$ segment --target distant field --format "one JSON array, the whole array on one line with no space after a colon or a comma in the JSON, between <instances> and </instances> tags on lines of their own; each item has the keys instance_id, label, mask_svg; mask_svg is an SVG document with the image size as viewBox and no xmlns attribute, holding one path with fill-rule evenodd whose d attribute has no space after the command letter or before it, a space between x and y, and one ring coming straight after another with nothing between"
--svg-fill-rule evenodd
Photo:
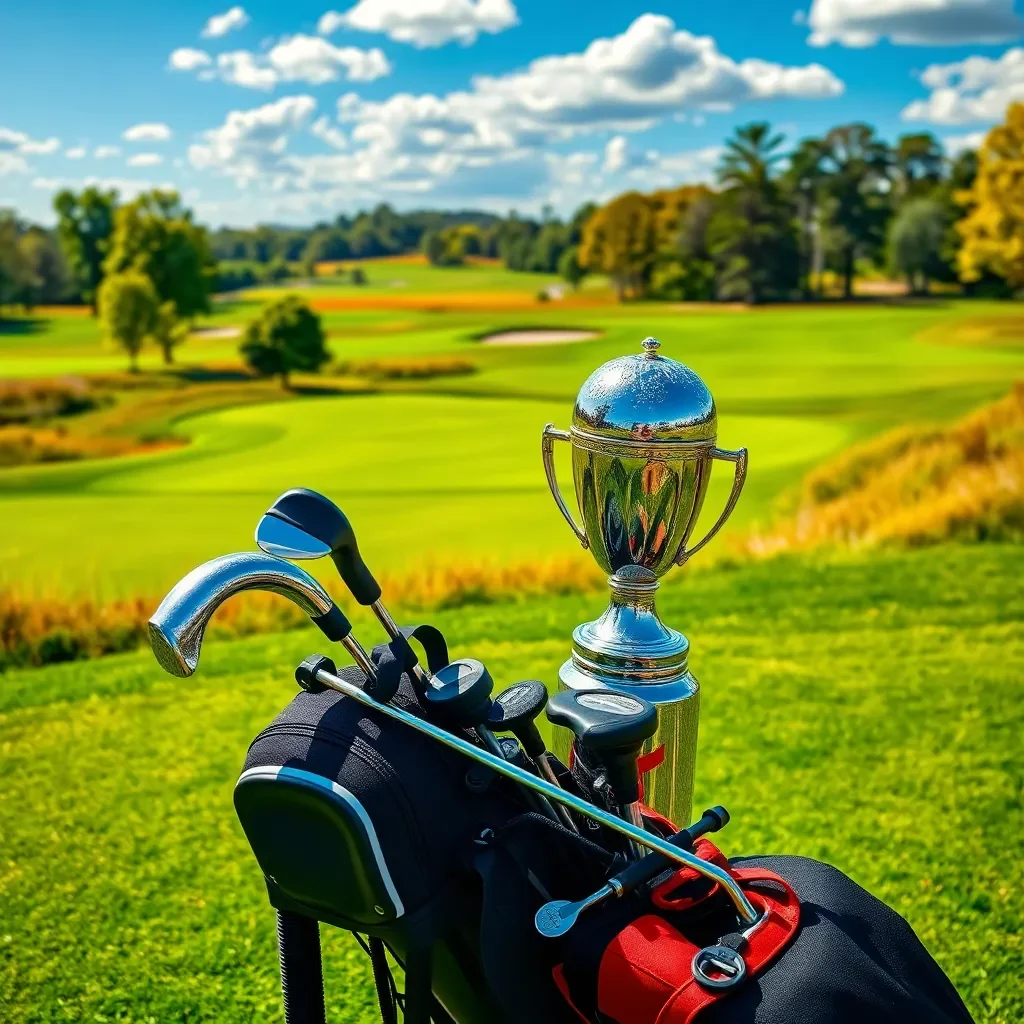
<instances>
[{"instance_id":1,"label":"distant field","mask_svg":"<svg viewBox=\"0 0 1024 1024\"><path fill-rule=\"evenodd\" d=\"M839 867L906 917L962 993L978 1024L1018 1024L1024 1016L1024 761L1020 740L1024 726L1024 548L981 545L822 563L787 558L726 571L688 573L666 587L661 612L692 639L691 663L703 686L696 807L722 802L734 819L719 841L728 854L782 852L818 857ZM230 795L249 742L295 692L290 666L325 643L310 631L207 646L197 677L175 681L160 673L149 652L7 674L0 689L0 1006L5 1024L68 1021L281 1021L273 920L259 872L234 817ZM455 654L483 658L500 688L530 675L553 683L574 625L597 613L604 599L593 594L439 612L431 617L448 635ZM366 959L346 934L324 929L331 1022L369 1024L377 1018ZM369 643L377 637L360 618L358 632Z\"/></svg>"},{"instance_id":2,"label":"distant field","mask_svg":"<svg viewBox=\"0 0 1024 1024\"><path fill-rule=\"evenodd\" d=\"M348 510L372 564L397 575L431 561L529 561L571 553L576 546L547 493L539 458L539 432L547 420L567 427L576 391L589 372L606 359L636 350L647 333L660 337L666 354L688 363L708 382L719 404L721 444L751 448L751 472L732 529L769 516L772 502L807 470L850 442L908 420L953 417L1004 392L1024 370L1024 320L1012 305L955 303L909 306L796 307L741 311L650 305L573 309L552 301L525 313L338 312L324 315L332 349L342 360L465 357L479 369L473 375L373 385L380 393L251 404L156 421L192 443L149 455L0 471L0 581L36 592L108 596L158 592L206 557L250 545L255 519L278 492L301 483L322 488ZM41 320L38 331L0 334L0 372L39 376L122 368L123 356L101 352L91 319L74 316ZM483 347L475 339L491 331L532 327L596 329L597 340L562 345ZM206 338L187 342L178 355L182 365L237 366L237 339ZM398 265L423 282L475 275L521 287L520 277L492 267L450 270ZM244 323L258 304L248 297L220 306L210 325ZM707 501L706 522L724 498L728 474L720 469ZM564 487L571 489L566 452L559 452Z\"/></svg>"}]
</instances>

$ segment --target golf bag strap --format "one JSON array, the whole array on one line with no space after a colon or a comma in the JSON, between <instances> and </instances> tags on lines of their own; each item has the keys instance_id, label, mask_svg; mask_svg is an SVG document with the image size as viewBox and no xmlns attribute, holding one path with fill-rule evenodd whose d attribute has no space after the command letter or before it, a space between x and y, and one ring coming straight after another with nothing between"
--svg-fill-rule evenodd
<instances>
[{"instance_id":1,"label":"golf bag strap","mask_svg":"<svg viewBox=\"0 0 1024 1024\"><path fill-rule=\"evenodd\" d=\"M378 679L377 686L386 691L394 692L403 673L410 671L418 660L408 640L415 639L423 646L427 659L427 667L432 675L449 663L447 644L442 633L435 627L428 624L400 627L400 636L393 639L388 643L376 646L371 653L371 659L376 667Z\"/></svg>"},{"instance_id":2,"label":"golf bag strap","mask_svg":"<svg viewBox=\"0 0 1024 1024\"><path fill-rule=\"evenodd\" d=\"M595 1016L625 1024L692 1024L704 1008L728 996L732 987L713 988L698 982L694 964L702 949L659 914L644 914L622 929L605 948L598 967ZM800 923L800 907L795 892L778 874L762 869L731 868L731 873L740 883L756 910L765 917L763 923L746 938L738 932L723 936L714 944L732 949L741 955L746 969L738 984L757 976L773 962L794 939ZM570 1005L583 1020L591 1020L573 999L564 971L560 965L553 972L554 980Z\"/></svg>"},{"instance_id":3,"label":"golf bag strap","mask_svg":"<svg viewBox=\"0 0 1024 1024\"><path fill-rule=\"evenodd\" d=\"M370 958L374 982L378 997L378 1001L381 1014L382 1024L398 1024L397 1006L394 989L394 982L386 958L385 946L380 938L369 937L367 941L367 950Z\"/></svg>"}]
</instances>

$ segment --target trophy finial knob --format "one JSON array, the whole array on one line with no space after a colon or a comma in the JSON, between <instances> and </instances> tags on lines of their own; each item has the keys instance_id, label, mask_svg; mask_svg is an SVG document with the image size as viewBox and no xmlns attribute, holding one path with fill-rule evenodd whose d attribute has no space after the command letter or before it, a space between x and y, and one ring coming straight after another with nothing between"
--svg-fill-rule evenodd
<instances>
[{"instance_id":1,"label":"trophy finial knob","mask_svg":"<svg viewBox=\"0 0 1024 1024\"><path fill-rule=\"evenodd\" d=\"M653 358L660 347L660 343L656 338L649 336L643 340L642 345L646 356Z\"/></svg>"}]
</instances>

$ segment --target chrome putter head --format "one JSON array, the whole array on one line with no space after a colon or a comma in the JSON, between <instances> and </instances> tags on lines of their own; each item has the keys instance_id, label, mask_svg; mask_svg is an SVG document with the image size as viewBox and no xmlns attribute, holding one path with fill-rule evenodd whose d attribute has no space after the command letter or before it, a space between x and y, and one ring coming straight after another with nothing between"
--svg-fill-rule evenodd
<instances>
[{"instance_id":1,"label":"chrome putter head","mask_svg":"<svg viewBox=\"0 0 1024 1024\"><path fill-rule=\"evenodd\" d=\"M190 572L171 589L149 621L149 639L158 662L170 675L187 678L196 670L206 627L217 608L230 597L245 590L261 590L280 594L296 604L333 640L343 640L350 632L350 625L322 586L304 570L282 559L260 552L243 552L221 556L207 562Z\"/></svg>"}]
</instances>

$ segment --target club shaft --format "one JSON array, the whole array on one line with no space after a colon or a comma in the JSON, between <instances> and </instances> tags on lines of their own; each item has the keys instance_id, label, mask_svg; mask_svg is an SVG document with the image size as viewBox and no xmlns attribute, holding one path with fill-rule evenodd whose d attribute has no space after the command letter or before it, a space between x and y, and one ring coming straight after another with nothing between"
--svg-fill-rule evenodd
<instances>
[{"instance_id":1,"label":"club shaft","mask_svg":"<svg viewBox=\"0 0 1024 1024\"><path fill-rule=\"evenodd\" d=\"M379 599L370 605L370 607L387 633L393 640L402 636L400 628ZM429 676L416 661L411 668L411 674L415 676L419 682L425 686L429 686L431 681Z\"/></svg>"},{"instance_id":2,"label":"club shaft","mask_svg":"<svg viewBox=\"0 0 1024 1024\"><path fill-rule=\"evenodd\" d=\"M673 862L691 868L701 875L720 884L733 902L740 920L748 926L758 921L758 914L736 881L723 869L671 844L667 841L601 809L581 798L517 767L430 723L389 704L380 704L358 687L321 668L315 676L322 684L416 730L538 793L589 818L639 844L662 854Z\"/></svg>"},{"instance_id":3,"label":"club shaft","mask_svg":"<svg viewBox=\"0 0 1024 1024\"><path fill-rule=\"evenodd\" d=\"M546 750L535 759L534 763L548 782L563 789L557 775L548 760L548 754ZM574 833L579 832L567 808L559 803L557 810L562 823Z\"/></svg>"},{"instance_id":4,"label":"club shaft","mask_svg":"<svg viewBox=\"0 0 1024 1024\"><path fill-rule=\"evenodd\" d=\"M367 652L353 635L349 634L341 642L352 657L356 664L369 679L376 679L376 668Z\"/></svg>"}]
</instances>

